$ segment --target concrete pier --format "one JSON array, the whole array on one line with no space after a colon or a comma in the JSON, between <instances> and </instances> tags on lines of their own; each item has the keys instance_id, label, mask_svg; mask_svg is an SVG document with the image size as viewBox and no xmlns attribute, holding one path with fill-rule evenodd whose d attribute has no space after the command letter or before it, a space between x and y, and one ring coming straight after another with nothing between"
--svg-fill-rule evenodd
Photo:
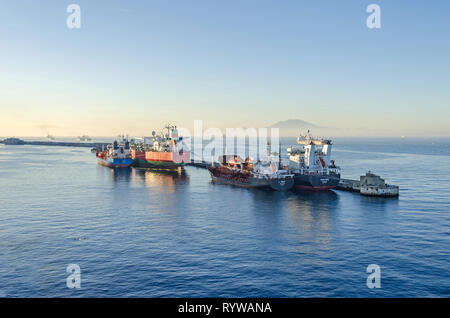
<instances>
[{"instance_id":1,"label":"concrete pier","mask_svg":"<svg viewBox=\"0 0 450 318\"><path fill-rule=\"evenodd\" d=\"M360 177L360 180L345 179L341 179L336 189L337 190L347 191L352 192L357 192L361 194L361 195L379 197L399 197L399 187L394 185L385 184L385 180L374 174L369 171L365 175Z\"/></svg>"},{"instance_id":2,"label":"concrete pier","mask_svg":"<svg viewBox=\"0 0 450 318\"><path fill-rule=\"evenodd\" d=\"M188 166L192 166L200 168L202 168L206 169L212 165L210 164L212 163L203 161L201 162L194 162L194 160L191 160L191 162L186 164Z\"/></svg>"},{"instance_id":3,"label":"concrete pier","mask_svg":"<svg viewBox=\"0 0 450 318\"><path fill-rule=\"evenodd\" d=\"M335 188L338 190L340 190L352 192L360 192L360 182L359 180L345 179L341 179L337 187Z\"/></svg>"}]
</instances>

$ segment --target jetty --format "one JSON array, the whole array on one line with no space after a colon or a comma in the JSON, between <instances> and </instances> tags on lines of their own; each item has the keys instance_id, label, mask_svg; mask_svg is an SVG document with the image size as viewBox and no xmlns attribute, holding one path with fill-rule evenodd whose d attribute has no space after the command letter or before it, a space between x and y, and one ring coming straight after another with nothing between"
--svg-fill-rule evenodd
<instances>
[{"instance_id":1,"label":"jetty","mask_svg":"<svg viewBox=\"0 0 450 318\"><path fill-rule=\"evenodd\" d=\"M337 190L339 190L351 192L360 192L360 180L347 179L343 179L341 178L339 183L336 187Z\"/></svg>"},{"instance_id":2,"label":"jetty","mask_svg":"<svg viewBox=\"0 0 450 318\"><path fill-rule=\"evenodd\" d=\"M368 171L365 175L360 177L360 180L345 179L341 179L336 189L345 191L354 192L358 192L362 195L366 196L385 197L399 197L399 187L395 185L386 184L385 180L378 176Z\"/></svg>"},{"instance_id":3,"label":"jetty","mask_svg":"<svg viewBox=\"0 0 450 318\"><path fill-rule=\"evenodd\" d=\"M365 175L360 177L360 180L349 179L341 178L338 184L334 189L344 191L358 193L364 196L383 197L399 197L399 187L395 185L386 184L384 179L374 174L369 171ZM211 162L201 161L202 162L195 161L191 158L191 162L185 164L188 166L191 166L199 168L207 169L212 166ZM215 167L216 163L213 164Z\"/></svg>"},{"instance_id":4,"label":"jetty","mask_svg":"<svg viewBox=\"0 0 450 318\"><path fill-rule=\"evenodd\" d=\"M191 162L187 163L186 164L186 165L206 169L212 165L211 162L202 161L200 162L194 161L194 159L191 159Z\"/></svg>"},{"instance_id":5,"label":"jetty","mask_svg":"<svg viewBox=\"0 0 450 318\"><path fill-rule=\"evenodd\" d=\"M52 146L75 147L84 147L101 149L103 145L104 146L108 143L99 143L91 142L93 143L81 142L68 142L46 141L27 141L17 138L6 138L8 139L0 140L0 144L11 145L29 145L48 146Z\"/></svg>"}]
</instances>

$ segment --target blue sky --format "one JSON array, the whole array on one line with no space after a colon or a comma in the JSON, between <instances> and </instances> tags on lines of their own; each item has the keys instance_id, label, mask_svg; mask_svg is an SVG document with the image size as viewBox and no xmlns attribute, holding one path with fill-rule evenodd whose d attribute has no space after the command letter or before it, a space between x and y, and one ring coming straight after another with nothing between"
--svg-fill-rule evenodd
<instances>
[{"instance_id":1,"label":"blue sky","mask_svg":"<svg viewBox=\"0 0 450 318\"><path fill-rule=\"evenodd\" d=\"M41 135L48 132L57 135L115 135L121 132L144 136L168 121L190 128L194 119L201 119L209 127L264 127L281 120L296 118L339 130L342 134L416 135L450 135L450 1L299 1L236 0L228 1L114 1L56 0L30 1L17 0L2 3L0 10L0 135ZM381 6L381 29L367 29L366 24L366 8L371 2ZM81 29L67 29L66 24L66 8L72 2L81 6Z\"/></svg>"}]
</instances>

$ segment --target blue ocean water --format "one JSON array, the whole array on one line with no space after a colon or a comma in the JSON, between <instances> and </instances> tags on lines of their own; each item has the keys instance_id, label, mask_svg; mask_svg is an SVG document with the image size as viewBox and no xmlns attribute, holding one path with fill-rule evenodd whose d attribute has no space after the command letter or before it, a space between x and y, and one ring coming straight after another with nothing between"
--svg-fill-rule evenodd
<instances>
[{"instance_id":1,"label":"blue ocean water","mask_svg":"<svg viewBox=\"0 0 450 318\"><path fill-rule=\"evenodd\" d=\"M0 146L0 296L15 297L348 297L450 297L450 139L410 139L336 139L333 151L336 162L342 169L343 177L357 178L369 169L385 178L387 182L401 186L399 199L369 198L353 193L331 191L322 193L296 192L279 193L212 184L206 170L188 166L184 175L130 169L121 171L98 166L89 149L33 146ZM81 269L81 289L70 289L66 286L67 264L78 264ZM378 264L381 269L381 289L369 289L366 285L368 264ZM293 141L283 140L285 146Z\"/></svg>"}]
</instances>

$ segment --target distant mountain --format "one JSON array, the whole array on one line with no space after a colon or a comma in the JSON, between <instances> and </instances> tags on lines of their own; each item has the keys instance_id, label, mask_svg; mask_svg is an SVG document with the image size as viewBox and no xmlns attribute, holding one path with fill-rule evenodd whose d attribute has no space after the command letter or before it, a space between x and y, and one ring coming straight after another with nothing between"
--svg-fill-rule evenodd
<instances>
[{"instance_id":1,"label":"distant mountain","mask_svg":"<svg viewBox=\"0 0 450 318\"><path fill-rule=\"evenodd\" d=\"M333 139L336 137L350 137L348 136L367 137L385 136L389 137L394 136L396 132L389 130L384 130L369 128L331 127L327 127L318 125L298 119L287 119L289 120L280 121L268 127L271 128L279 128L280 136L287 137L295 137L301 134L306 134L309 129L313 137L329 138Z\"/></svg>"},{"instance_id":2,"label":"distant mountain","mask_svg":"<svg viewBox=\"0 0 450 318\"><path fill-rule=\"evenodd\" d=\"M291 128L306 127L316 128L320 127L312 123L307 122L302 120L296 119L287 119L289 120L281 121L280 121L269 127L272 128Z\"/></svg>"},{"instance_id":3,"label":"distant mountain","mask_svg":"<svg viewBox=\"0 0 450 318\"><path fill-rule=\"evenodd\" d=\"M280 121L270 126L269 128L279 128L280 130L280 135L285 136L295 136L299 135L300 132L305 133L306 133L308 129L312 129L311 130L315 129L324 128L319 126L312 123L297 119L289 119L284 121Z\"/></svg>"}]
</instances>

